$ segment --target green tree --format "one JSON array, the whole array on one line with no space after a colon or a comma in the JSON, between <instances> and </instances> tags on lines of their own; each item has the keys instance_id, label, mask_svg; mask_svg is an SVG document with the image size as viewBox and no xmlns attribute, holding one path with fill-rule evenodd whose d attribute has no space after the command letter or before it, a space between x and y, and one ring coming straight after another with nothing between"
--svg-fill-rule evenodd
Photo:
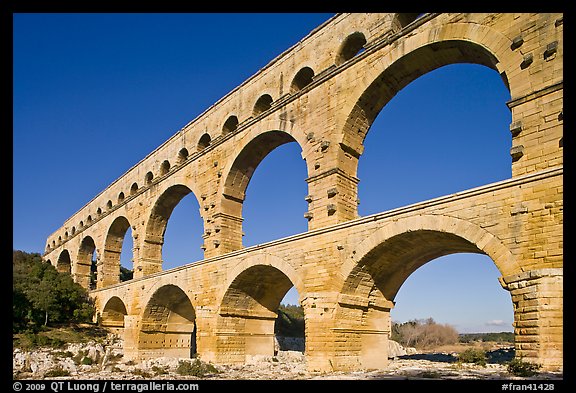
<instances>
[{"instance_id":1,"label":"green tree","mask_svg":"<svg viewBox=\"0 0 576 393\"><path fill-rule=\"evenodd\" d=\"M305 337L305 327L304 312L302 306L298 305L285 305L281 304L278 309L278 316L275 322L275 334L280 336L293 337Z\"/></svg>"},{"instance_id":2,"label":"green tree","mask_svg":"<svg viewBox=\"0 0 576 393\"><path fill-rule=\"evenodd\" d=\"M29 254L22 251L13 251L13 331L15 332L52 323L81 322L89 322L95 311L87 292L83 287L73 281L72 277L66 273L60 273L51 265L42 261L40 255L35 253Z\"/></svg>"},{"instance_id":3,"label":"green tree","mask_svg":"<svg viewBox=\"0 0 576 393\"><path fill-rule=\"evenodd\" d=\"M122 266L120 266L120 281L122 282L127 281L133 279L133 270L128 269Z\"/></svg>"}]
</instances>

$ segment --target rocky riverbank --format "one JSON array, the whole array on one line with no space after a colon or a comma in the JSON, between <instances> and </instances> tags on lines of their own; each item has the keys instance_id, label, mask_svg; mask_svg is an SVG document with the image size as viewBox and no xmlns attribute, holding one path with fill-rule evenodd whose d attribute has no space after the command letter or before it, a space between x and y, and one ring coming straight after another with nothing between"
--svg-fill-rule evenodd
<instances>
[{"instance_id":1,"label":"rocky riverbank","mask_svg":"<svg viewBox=\"0 0 576 393\"><path fill-rule=\"evenodd\" d=\"M229 366L208 364L195 359L159 358L140 362L124 361L122 354L122 342L116 337L111 336L103 342L91 342L83 344L69 344L60 349L43 348L32 351L17 349L13 350L13 379L90 379L125 380L148 379L168 380L189 379L222 380L297 380L308 379L312 380L325 379L354 380L402 379L523 379L509 374L503 360L513 358L513 349L502 348L489 357L486 366L469 363L459 363L455 353L418 353L413 349L404 349L396 343L391 344L397 348L388 368L384 370L345 372L317 373L307 371L303 351L282 350L286 345L286 341L282 341L276 356L255 356L242 365ZM562 373L539 373L529 379L562 379ZM304 345L296 341L292 345Z\"/></svg>"}]
</instances>

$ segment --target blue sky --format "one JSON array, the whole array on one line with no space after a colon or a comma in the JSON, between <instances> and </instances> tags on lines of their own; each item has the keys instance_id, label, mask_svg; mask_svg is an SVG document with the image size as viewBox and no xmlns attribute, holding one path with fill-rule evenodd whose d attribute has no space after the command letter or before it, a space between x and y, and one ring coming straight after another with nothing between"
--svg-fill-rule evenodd
<instances>
[{"instance_id":1,"label":"blue sky","mask_svg":"<svg viewBox=\"0 0 576 393\"><path fill-rule=\"evenodd\" d=\"M13 249L42 253L47 237L92 198L179 129L334 14L14 14L13 173ZM408 85L380 112L365 141L365 152L359 161L359 213L363 216L510 178L510 112L504 103L511 98L497 72L479 65L461 64L443 67L425 75ZM391 318L398 321L432 317L438 322L452 324L461 332L512 331L513 312L509 294L498 284L499 271L486 255L456 254L431 261L411 275L399 291ZM306 231L306 168L298 146L293 142L275 149L256 170L249 186L243 210L246 247ZM201 260L202 224L195 198L189 195L176 207L168 223L163 254L166 269ZM121 263L130 268L131 231L125 238ZM291 289L284 302L296 303L297 295ZM280 187L285 191L280 196L274 190Z\"/></svg>"}]
</instances>

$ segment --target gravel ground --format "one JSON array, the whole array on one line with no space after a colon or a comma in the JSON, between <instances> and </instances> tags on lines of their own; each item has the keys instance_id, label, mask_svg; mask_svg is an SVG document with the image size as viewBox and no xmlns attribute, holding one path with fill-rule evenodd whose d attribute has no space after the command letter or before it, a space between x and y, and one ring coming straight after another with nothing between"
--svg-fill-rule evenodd
<instances>
[{"instance_id":1,"label":"gravel ground","mask_svg":"<svg viewBox=\"0 0 576 393\"><path fill-rule=\"evenodd\" d=\"M181 375L176 371L180 360L171 358L160 358L137 363L117 360L92 364L73 365L72 358L53 357L50 352L29 354L21 353L14 356L13 367L15 379L33 379L132 380L152 379L157 380L174 380L191 379L214 380L384 380L388 379L451 380L497 380L524 379L509 374L504 363L488 363L485 367L469 363L457 363L454 354L435 353L408 355L392 359L387 370L321 373L307 372L303 352L291 351L280 351L276 357L255 357L245 364L233 366L218 365L195 375ZM529 379L548 380L562 380L562 373L539 373ZM56 376L47 374L48 370L54 370L55 366L68 371L68 375ZM35 362L40 365L29 367ZM186 360L191 364L195 361Z\"/></svg>"}]
</instances>

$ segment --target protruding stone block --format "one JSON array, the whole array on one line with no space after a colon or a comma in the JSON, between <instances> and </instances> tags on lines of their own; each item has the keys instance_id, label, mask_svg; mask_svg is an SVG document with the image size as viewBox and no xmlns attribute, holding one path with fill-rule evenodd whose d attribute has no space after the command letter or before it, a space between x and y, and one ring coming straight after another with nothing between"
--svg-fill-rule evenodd
<instances>
[{"instance_id":1,"label":"protruding stone block","mask_svg":"<svg viewBox=\"0 0 576 393\"><path fill-rule=\"evenodd\" d=\"M510 155L512 156L512 160L515 161L516 161L522 157L524 153L524 147L523 145L519 145L517 146L513 146L510 151Z\"/></svg>"},{"instance_id":2,"label":"protruding stone block","mask_svg":"<svg viewBox=\"0 0 576 393\"><path fill-rule=\"evenodd\" d=\"M328 215L331 215L335 213L337 209L335 204L329 204L328 203L327 208Z\"/></svg>"},{"instance_id":3,"label":"protruding stone block","mask_svg":"<svg viewBox=\"0 0 576 393\"><path fill-rule=\"evenodd\" d=\"M516 121L510 124L510 131L513 137L519 135L522 130L522 122L520 121Z\"/></svg>"},{"instance_id":4,"label":"protruding stone block","mask_svg":"<svg viewBox=\"0 0 576 393\"><path fill-rule=\"evenodd\" d=\"M514 50L520 47L524 42L523 38L520 34L520 36L516 36L512 41L512 43L510 47L513 51Z\"/></svg>"},{"instance_id":5,"label":"protruding stone block","mask_svg":"<svg viewBox=\"0 0 576 393\"><path fill-rule=\"evenodd\" d=\"M523 57L523 59L520 65L521 70L522 69L525 69L533 63L533 55L530 53Z\"/></svg>"},{"instance_id":6,"label":"protruding stone block","mask_svg":"<svg viewBox=\"0 0 576 393\"><path fill-rule=\"evenodd\" d=\"M544 53L544 59L548 60L557 52L558 46L558 41L555 41L548 44Z\"/></svg>"}]
</instances>

